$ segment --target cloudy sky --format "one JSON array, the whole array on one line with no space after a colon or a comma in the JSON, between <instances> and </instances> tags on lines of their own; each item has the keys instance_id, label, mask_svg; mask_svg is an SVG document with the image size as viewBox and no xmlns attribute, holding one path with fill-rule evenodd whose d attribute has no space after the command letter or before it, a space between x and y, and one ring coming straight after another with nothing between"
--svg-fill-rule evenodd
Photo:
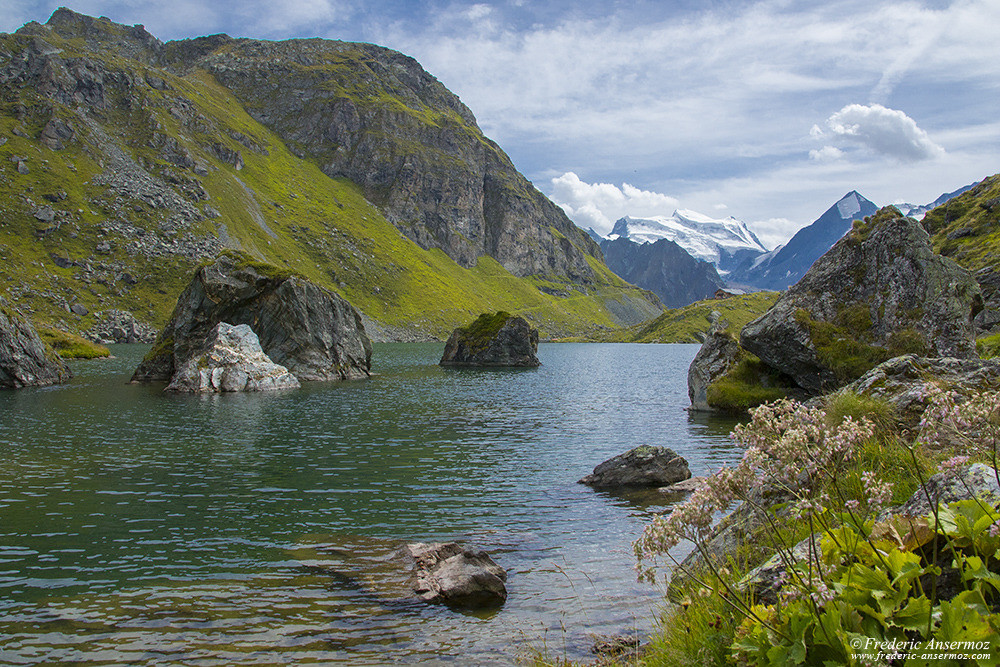
<instances>
[{"instance_id":1,"label":"cloudy sky","mask_svg":"<svg viewBox=\"0 0 1000 667\"><path fill-rule=\"evenodd\" d=\"M720 217L731 215L748 222L767 244L782 242L853 188L879 204L906 201L925 204L941 194L1000 171L1000 0L855 1L635 0L628 2L575 0L468 2L361 0L156 0L77 0L70 8L128 24L141 23L163 41L219 32L256 38L322 37L379 43L412 55L471 107L487 135L499 142L526 176L567 210L577 223L605 233L619 216L668 215L678 207ZM0 6L0 31L12 31L28 20L44 21L62 1L4 0Z\"/></svg>"}]
</instances>

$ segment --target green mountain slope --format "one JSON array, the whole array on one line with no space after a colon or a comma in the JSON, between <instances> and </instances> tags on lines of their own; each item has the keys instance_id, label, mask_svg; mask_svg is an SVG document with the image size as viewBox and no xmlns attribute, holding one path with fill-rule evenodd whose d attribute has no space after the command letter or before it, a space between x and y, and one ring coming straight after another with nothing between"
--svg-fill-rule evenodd
<instances>
[{"instance_id":1,"label":"green mountain slope","mask_svg":"<svg viewBox=\"0 0 1000 667\"><path fill-rule=\"evenodd\" d=\"M0 35L0 289L37 319L82 332L93 326L95 312L116 308L130 311L141 321L161 326L195 267L226 248L238 248L268 262L294 270L343 295L388 334L441 337L480 312L506 310L527 316L548 336L578 333L640 321L660 312L655 297L620 280L605 267L596 246L510 166L447 170L448 152L439 146L442 126L453 123L450 133L472 137L491 162L510 161L482 135L456 98L425 73L416 89L434 89L417 103L410 99L391 77L359 106L392 141L379 147L373 127L359 120L357 137L375 148L352 150L352 173L330 157L344 152L344 142L297 139L286 118L267 121L268 95L280 95L264 84L252 92L247 81L234 86L243 98L219 82L221 72L244 68L259 75L266 63L276 81L292 82L282 63L287 56L313 63L348 46L330 42L266 43L215 37L163 45L143 30L58 10L47 26L29 24L13 35ZM336 70L337 87L309 80L325 92L363 88L378 78L378 68L349 61ZM441 195L440 174L450 183L479 181L481 204ZM400 184L397 161L408 151L425 188ZM406 218L405 210L421 214L428 200L437 197L449 204L429 217ZM336 127L336 112L310 114L302 132L317 124ZM392 187L358 177L363 169L394 178ZM378 48L376 56L400 59L415 73L420 66L400 55ZM470 220L469 211L479 210L481 221Z\"/></svg>"},{"instance_id":2,"label":"green mountain slope","mask_svg":"<svg viewBox=\"0 0 1000 667\"><path fill-rule=\"evenodd\" d=\"M994 265L997 261L997 250L1000 246L1000 174L988 177L966 192L927 213L923 220L924 226L932 236L932 243L936 251L955 260L968 270L975 271Z\"/></svg>"}]
</instances>

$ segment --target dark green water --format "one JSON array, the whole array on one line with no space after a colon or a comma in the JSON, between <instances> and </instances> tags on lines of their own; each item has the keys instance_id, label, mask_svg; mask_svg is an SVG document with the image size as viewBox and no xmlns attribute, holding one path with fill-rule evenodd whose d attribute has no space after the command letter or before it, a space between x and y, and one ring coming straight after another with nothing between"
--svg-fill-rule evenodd
<instances>
[{"instance_id":1,"label":"dark green water","mask_svg":"<svg viewBox=\"0 0 1000 667\"><path fill-rule=\"evenodd\" d=\"M398 663L509 664L532 648L547 648L554 656L587 657L590 633L644 633L652 628L663 591L635 581L631 546L651 514L667 507L659 497L620 498L575 483L600 461L640 444L668 445L686 457L696 475L739 457L726 436L732 423L687 415L686 370L698 346L542 344L540 369L481 371L439 368L440 344L376 345L374 378L347 384L309 384L299 391L219 396L171 396L154 387L125 384L146 347L116 346L113 360L75 364L76 379L62 387L0 392L0 664L197 664ZM477 543L509 571L509 600L500 612L482 618L409 600L393 551L408 541L453 540Z\"/></svg>"}]
</instances>

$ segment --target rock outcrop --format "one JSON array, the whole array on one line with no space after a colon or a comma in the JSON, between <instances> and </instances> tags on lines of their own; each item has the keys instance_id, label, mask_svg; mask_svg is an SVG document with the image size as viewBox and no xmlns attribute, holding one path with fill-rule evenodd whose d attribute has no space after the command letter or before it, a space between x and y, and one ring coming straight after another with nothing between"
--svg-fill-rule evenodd
<instances>
[{"instance_id":1,"label":"rock outcrop","mask_svg":"<svg viewBox=\"0 0 1000 667\"><path fill-rule=\"evenodd\" d=\"M524 318L516 317L502 311L494 314L483 314L467 327L456 329L447 342L440 364L444 366L517 367L536 367L541 364L536 355L539 337L538 330L531 327Z\"/></svg>"},{"instance_id":2,"label":"rock outcrop","mask_svg":"<svg viewBox=\"0 0 1000 667\"><path fill-rule=\"evenodd\" d=\"M150 344L155 341L157 331L152 327L137 320L132 313L123 310L113 309L95 313L96 323L85 334L88 339L101 344L124 343L131 344L135 343Z\"/></svg>"},{"instance_id":3,"label":"rock outcrop","mask_svg":"<svg viewBox=\"0 0 1000 667\"><path fill-rule=\"evenodd\" d=\"M299 381L360 379L370 374L372 348L357 311L342 298L300 277L256 261L241 253L229 252L197 270L189 286L180 296L169 322L159 334L152 349L133 375L133 382L170 381L183 364L199 353L210 333L220 322L249 325L257 335L264 352L274 363L286 367Z\"/></svg>"},{"instance_id":4,"label":"rock outcrop","mask_svg":"<svg viewBox=\"0 0 1000 667\"><path fill-rule=\"evenodd\" d=\"M969 358L975 356L973 318L983 306L979 286L969 273L951 260L933 253L927 232L915 221L900 214L894 207L886 207L865 222L859 224L813 265L803 278L790 288L765 315L744 327L739 338L741 346L761 359L767 366L791 377L800 388L815 394L847 383L882 361L902 353L920 352L927 356Z\"/></svg>"},{"instance_id":5,"label":"rock outcrop","mask_svg":"<svg viewBox=\"0 0 1000 667\"><path fill-rule=\"evenodd\" d=\"M717 322L709 332L708 336L689 366L688 375L688 393L692 410L701 411L714 411L709 404L707 396L708 387L727 372L738 357L739 345L731 333Z\"/></svg>"},{"instance_id":6,"label":"rock outcrop","mask_svg":"<svg viewBox=\"0 0 1000 667\"><path fill-rule=\"evenodd\" d=\"M0 301L0 388L19 388L33 386L44 386L66 382L73 376L69 369L56 353L41 340L33 326L13 309Z\"/></svg>"},{"instance_id":7,"label":"rock outcrop","mask_svg":"<svg viewBox=\"0 0 1000 667\"><path fill-rule=\"evenodd\" d=\"M592 474L583 478L578 482L601 490L630 489L646 487L661 487L670 485L690 478L691 474L686 460L669 448L645 445L634 448L627 452L607 460L595 467Z\"/></svg>"},{"instance_id":8,"label":"rock outcrop","mask_svg":"<svg viewBox=\"0 0 1000 667\"><path fill-rule=\"evenodd\" d=\"M485 551L467 549L456 543L414 543L406 546L406 551L414 562L414 576L413 591L426 602L443 604L464 609L489 609L501 606L507 599L506 581L507 573Z\"/></svg>"},{"instance_id":9,"label":"rock outcrop","mask_svg":"<svg viewBox=\"0 0 1000 667\"><path fill-rule=\"evenodd\" d=\"M274 363L263 353L256 335L247 324L235 326L220 322L212 329L203 347L179 366L166 390L171 391L201 393L247 392L300 388L300 383L285 367Z\"/></svg>"}]
</instances>

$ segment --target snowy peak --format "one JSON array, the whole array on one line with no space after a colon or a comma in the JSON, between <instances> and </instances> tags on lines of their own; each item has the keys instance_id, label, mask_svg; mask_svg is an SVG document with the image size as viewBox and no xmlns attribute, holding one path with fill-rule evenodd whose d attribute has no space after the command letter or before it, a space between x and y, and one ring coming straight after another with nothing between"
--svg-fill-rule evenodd
<instances>
[{"instance_id":1,"label":"snowy peak","mask_svg":"<svg viewBox=\"0 0 1000 667\"><path fill-rule=\"evenodd\" d=\"M678 209L670 216L657 216L642 218L623 217L616 222L609 239L626 238L637 243L654 243L663 238L676 243L697 259L702 259L724 270L727 259L742 251L748 251L754 255L765 253L767 249L744 223L732 217L718 219L690 210Z\"/></svg>"},{"instance_id":2,"label":"snowy peak","mask_svg":"<svg viewBox=\"0 0 1000 667\"><path fill-rule=\"evenodd\" d=\"M857 213L862 210L861 196L855 191L851 191L835 204L840 216L844 220L854 220Z\"/></svg>"}]
</instances>

